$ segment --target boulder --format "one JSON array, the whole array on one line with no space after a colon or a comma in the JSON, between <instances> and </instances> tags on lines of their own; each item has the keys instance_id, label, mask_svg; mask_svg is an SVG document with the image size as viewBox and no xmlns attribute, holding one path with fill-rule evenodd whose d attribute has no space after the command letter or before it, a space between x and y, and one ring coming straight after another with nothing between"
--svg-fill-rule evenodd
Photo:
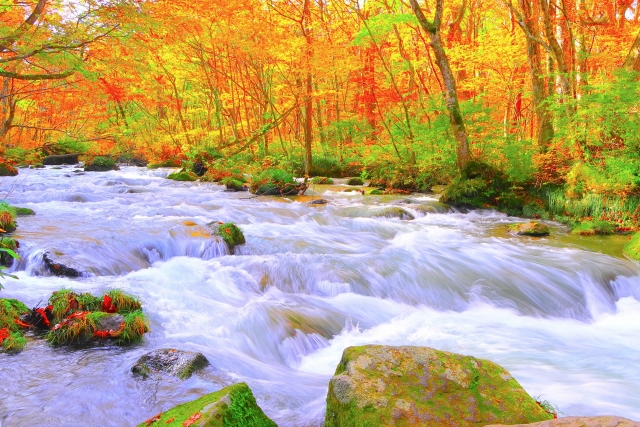
<instances>
[{"instance_id":1,"label":"boulder","mask_svg":"<svg viewBox=\"0 0 640 427\"><path fill-rule=\"evenodd\" d=\"M78 163L78 158L80 154L78 152L73 154L51 155L44 158L42 162L43 165L74 165Z\"/></svg>"},{"instance_id":2,"label":"boulder","mask_svg":"<svg viewBox=\"0 0 640 427\"><path fill-rule=\"evenodd\" d=\"M30 216L35 215L35 211L31 210L33 209L22 207L14 207L15 212L17 216Z\"/></svg>"},{"instance_id":3,"label":"boulder","mask_svg":"<svg viewBox=\"0 0 640 427\"><path fill-rule=\"evenodd\" d=\"M113 170L120 170L114 159L108 156L98 156L93 159L89 162L84 165L84 171L97 172L105 172Z\"/></svg>"},{"instance_id":4,"label":"boulder","mask_svg":"<svg viewBox=\"0 0 640 427\"><path fill-rule=\"evenodd\" d=\"M161 372L183 379L187 379L196 371L210 364L202 353L184 351L171 348L164 348L155 350L140 357L131 370L134 374L138 374L145 378L152 376Z\"/></svg>"},{"instance_id":5,"label":"boulder","mask_svg":"<svg viewBox=\"0 0 640 427\"><path fill-rule=\"evenodd\" d=\"M191 170L196 176L200 177L204 176L208 169L204 163L205 162L199 161L197 161L192 164Z\"/></svg>"},{"instance_id":6,"label":"boulder","mask_svg":"<svg viewBox=\"0 0 640 427\"><path fill-rule=\"evenodd\" d=\"M359 186L364 185L364 181L361 178L357 177L353 177L353 178L348 179L346 183L348 185L355 185Z\"/></svg>"},{"instance_id":7,"label":"boulder","mask_svg":"<svg viewBox=\"0 0 640 427\"><path fill-rule=\"evenodd\" d=\"M388 426L438 426L461 427L503 423L508 424L537 422L551 418L505 369L492 362L471 357L423 347L370 345L346 348L334 376L329 383L325 427Z\"/></svg>"},{"instance_id":8,"label":"boulder","mask_svg":"<svg viewBox=\"0 0 640 427\"><path fill-rule=\"evenodd\" d=\"M13 238L7 237L0 237L0 248L10 250L16 253L19 247L19 242ZM9 267L13 266L14 257L9 253L5 251L0 251L0 266Z\"/></svg>"},{"instance_id":9,"label":"boulder","mask_svg":"<svg viewBox=\"0 0 640 427\"><path fill-rule=\"evenodd\" d=\"M529 424L522 424L510 425L510 427L584 427L640 427L640 422L633 421L628 419L612 416L577 417L565 417ZM503 427L503 424L492 424L485 427Z\"/></svg>"},{"instance_id":10,"label":"boulder","mask_svg":"<svg viewBox=\"0 0 640 427\"><path fill-rule=\"evenodd\" d=\"M251 390L246 383L239 383L224 388L216 392L205 395L197 399L177 406L163 413L157 415L141 423L137 427L160 426L165 426L218 427L228 426L247 427L277 427L276 423L267 417L257 404Z\"/></svg>"},{"instance_id":11,"label":"boulder","mask_svg":"<svg viewBox=\"0 0 640 427\"><path fill-rule=\"evenodd\" d=\"M76 269L63 264L58 262L52 258L53 256L48 252L43 253L43 261L46 268L50 273L56 276L65 277L70 277L72 278L81 276L81 272Z\"/></svg>"},{"instance_id":12,"label":"boulder","mask_svg":"<svg viewBox=\"0 0 640 427\"><path fill-rule=\"evenodd\" d=\"M248 191L248 187L244 183L243 179L238 177L224 177L221 182L225 186L227 191L235 191L233 192L242 191Z\"/></svg>"},{"instance_id":13,"label":"boulder","mask_svg":"<svg viewBox=\"0 0 640 427\"><path fill-rule=\"evenodd\" d=\"M509 227L510 231L515 233L519 235L531 236L535 237L546 236L550 234L550 230L548 226L535 221L531 221L527 223L519 223L513 224Z\"/></svg>"},{"instance_id":14,"label":"boulder","mask_svg":"<svg viewBox=\"0 0 640 427\"><path fill-rule=\"evenodd\" d=\"M226 243L230 253L234 254L234 249L236 246L246 243L243 232L236 224L229 222L225 223L213 221L206 225L212 230L212 234L221 238Z\"/></svg>"},{"instance_id":15,"label":"boulder","mask_svg":"<svg viewBox=\"0 0 640 427\"><path fill-rule=\"evenodd\" d=\"M123 330L126 319L122 314L115 313L93 312L82 312L78 311L52 327L46 336L47 341L54 345L88 345L100 339L111 338L115 338L119 330Z\"/></svg>"},{"instance_id":16,"label":"boulder","mask_svg":"<svg viewBox=\"0 0 640 427\"><path fill-rule=\"evenodd\" d=\"M328 203L329 202L325 199L315 199L308 203L311 205L323 205Z\"/></svg>"},{"instance_id":17,"label":"boulder","mask_svg":"<svg viewBox=\"0 0 640 427\"><path fill-rule=\"evenodd\" d=\"M198 178L194 175L188 172L184 171L178 171L180 172L175 172L170 174L165 178L178 181L196 181L197 179Z\"/></svg>"}]
</instances>

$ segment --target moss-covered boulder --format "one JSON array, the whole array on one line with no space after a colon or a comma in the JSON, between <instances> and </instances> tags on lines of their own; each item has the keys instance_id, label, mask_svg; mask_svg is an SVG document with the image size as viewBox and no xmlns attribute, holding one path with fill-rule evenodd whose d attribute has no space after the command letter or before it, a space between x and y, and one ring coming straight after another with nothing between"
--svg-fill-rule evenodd
<instances>
[{"instance_id":1,"label":"moss-covered boulder","mask_svg":"<svg viewBox=\"0 0 640 427\"><path fill-rule=\"evenodd\" d=\"M118 289L111 290L99 297L86 293L77 293L72 290L64 288L53 293L49 299L48 309L53 313L52 326L45 339L54 345L85 345L108 340L120 344L126 344L140 341L145 333L149 331L149 323L142 311L140 301Z\"/></svg>"},{"instance_id":2,"label":"moss-covered boulder","mask_svg":"<svg viewBox=\"0 0 640 427\"><path fill-rule=\"evenodd\" d=\"M229 222L225 223L221 222L217 222L212 222L206 225L212 230L212 234L221 238L225 242L231 253L233 253L236 246L246 243L244 235L242 231L236 224Z\"/></svg>"},{"instance_id":3,"label":"moss-covered boulder","mask_svg":"<svg viewBox=\"0 0 640 427\"><path fill-rule=\"evenodd\" d=\"M14 207L15 212L17 216L30 216L35 215L35 211L31 210L33 209L22 207Z\"/></svg>"},{"instance_id":4,"label":"moss-covered boulder","mask_svg":"<svg viewBox=\"0 0 640 427\"><path fill-rule=\"evenodd\" d=\"M531 236L535 237L546 236L550 234L550 230L549 227L541 223L535 221L531 221L527 223L518 223L510 225L509 230L514 233L520 235Z\"/></svg>"},{"instance_id":5,"label":"moss-covered boulder","mask_svg":"<svg viewBox=\"0 0 640 427\"><path fill-rule=\"evenodd\" d=\"M311 183L316 184L325 185L329 185L334 183L333 179L328 177L326 177L316 176L311 179Z\"/></svg>"},{"instance_id":6,"label":"moss-covered boulder","mask_svg":"<svg viewBox=\"0 0 640 427\"><path fill-rule=\"evenodd\" d=\"M115 161L112 157L108 156L97 156L85 164L84 171L100 172L104 172L119 169Z\"/></svg>"},{"instance_id":7,"label":"moss-covered boulder","mask_svg":"<svg viewBox=\"0 0 640 427\"><path fill-rule=\"evenodd\" d=\"M625 246L623 250L624 254L637 261L640 261L640 233L636 233L631 239Z\"/></svg>"},{"instance_id":8,"label":"moss-covered boulder","mask_svg":"<svg viewBox=\"0 0 640 427\"><path fill-rule=\"evenodd\" d=\"M18 300L12 299L0 299L0 352L17 352L22 350L26 344L26 340L23 336L22 329L19 323L20 317L29 311L28 307Z\"/></svg>"},{"instance_id":9,"label":"moss-covered boulder","mask_svg":"<svg viewBox=\"0 0 640 427\"><path fill-rule=\"evenodd\" d=\"M329 386L325 423L325 427L400 426L439 426L462 427L501 423L507 424L536 422L553 418L527 394L513 377L500 366L489 361L423 347L370 345L346 348Z\"/></svg>"},{"instance_id":10,"label":"moss-covered boulder","mask_svg":"<svg viewBox=\"0 0 640 427\"><path fill-rule=\"evenodd\" d=\"M213 393L205 395L195 400L182 404L141 423L138 427L161 426L177 427L181 426L204 427L277 427L276 423L267 417L257 404L251 390L246 383L238 383Z\"/></svg>"},{"instance_id":11,"label":"moss-covered boulder","mask_svg":"<svg viewBox=\"0 0 640 427\"><path fill-rule=\"evenodd\" d=\"M359 186L364 185L364 181L361 178L357 177L353 177L349 179L348 179L346 183L348 185L354 185Z\"/></svg>"},{"instance_id":12,"label":"moss-covered boulder","mask_svg":"<svg viewBox=\"0 0 640 427\"><path fill-rule=\"evenodd\" d=\"M156 376L160 372L183 379L187 379L196 371L208 365L210 363L202 353L184 351L172 348L165 348L155 350L140 357L136 363L132 368L132 372L145 378Z\"/></svg>"},{"instance_id":13,"label":"moss-covered boulder","mask_svg":"<svg viewBox=\"0 0 640 427\"><path fill-rule=\"evenodd\" d=\"M384 194L384 190L379 189L376 189L372 190L367 194L372 195L382 195Z\"/></svg>"},{"instance_id":14,"label":"moss-covered boulder","mask_svg":"<svg viewBox=\"0 0 640 427\"><path fill-rule=\"evenodd\" d=\"M0 160L0 176L14 176L18 175L18 169L6 161Z\"/></svg>"},{"instance_id":15,"label":"moss-covered boulder","mask_svg":"<svg viewBox=\"0 0 640 427\"><path fill-rule=\"evenodd\" d=\"M251 184L249 188L250 192L257 195L281 195L285 196L298 194L306 188L303 184L298 184L290 173L280 169L272 169L265 169Z\"/></svg>"},{"instance_id":16,"label":"moss-covered boulder","mask_svg":"<svg viewBox=\"0 0 640 427\"><path fill-rule=\"evenodd\" d=\"M640 427L640 422L633 421L628 419L614 416L605 416L583 417L571 416L573 417L563 417L552 420L528 424L524 424L508 425L511 427L613 427ZM492 425L488 425L485 427L507 427L502 424L494 424Z\"/></svg>"},{"instance_id":17,"label":"moss-covered boulder","mask_svg":"<svg viewBox=\"0 0 640 427\"><path fill-rule=\"evenodd\" d=\"M229 176L231 177L226 177L222 179L221 183L225 186L227 191L247 191L248 187L244 184L245 182L244 177L238 176Z\"/></svg>"},{"instance_id":18,"label":"moss-covered boulder","mask_svg":"<svg viewBox=\"0 0 640 427\"><path fill-rule=\"evenodd\" d=\"M166 178L171 180L180 181L195 181L197 180L197 176L189 172L185 171L178 171L180 172L175 172L168 175Z\"/></svg>"}]
</instances>

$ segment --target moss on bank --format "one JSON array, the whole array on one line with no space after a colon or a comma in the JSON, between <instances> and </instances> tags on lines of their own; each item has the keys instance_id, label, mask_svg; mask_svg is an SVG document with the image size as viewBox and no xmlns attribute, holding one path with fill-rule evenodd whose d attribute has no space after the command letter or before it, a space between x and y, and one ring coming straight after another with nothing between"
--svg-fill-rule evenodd
<instances>
[{"instance_id":1,"label":"moss on bank","mask_svg":"<svg viewBox=\"0 0 640 427\"><path fill-rule=\"evenodd\" d=\"M138 427L158 426L173 426L192 425L212 427L277 427L276 423L267 417L257 404L251 390L246 383L238 383L213 393L208 394L197 399L177 406L159 415L139 424ZM189 420L195 421L189 424Z\"/></svg>"}]
</instances>

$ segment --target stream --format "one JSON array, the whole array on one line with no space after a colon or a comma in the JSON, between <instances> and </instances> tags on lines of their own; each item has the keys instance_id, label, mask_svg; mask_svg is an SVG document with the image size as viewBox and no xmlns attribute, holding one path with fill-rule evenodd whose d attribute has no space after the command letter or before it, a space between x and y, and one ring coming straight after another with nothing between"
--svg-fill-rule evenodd
<instances>
[{"instance_id":1,"label":"stream","mask_svg":"<svg viewBox=\"0 0 640 427\"><path fill-rule=\"evenodd\" d=\"M19 176L0 178L0 194L16 205L34 209L36 216L20 217L14 237L21 242L20 259L11 270L20 280L4 279L0 297L20 299L29 306L44 305L52 292L62 287L95 294L117 287L140 298L152 328L141 343L126 347L103 346L84 349L53 348L43 340L30 337L24 351L16 355L0 354L0 427L29 426L133 426L162 411L239 381L248 382L264 412L282 427L322 426L328 383L346 346L369 344L426 346L491 360L505 367L530 394L555 404L563 415L617 415L640 421L640 266L620 256L628 236L584 237L570 235L565 227L551 222L551 237L533 238L510 235L506 224L524 220L487 210L461 213L441 205L435 195L373 196L338 191L345 186L314 186L302 197L255 197L246 192L225 192L223 186L211 183L184 183L163 179L171 170L127 167L107 173L80 173L73 167L20 170ZM130 368L143 354L162 346L202 352L212 365L187 379L142 380L132 375ZM247 243L230 256L225 246L205 234L207 222L232 220L244 231ZM84 272L83 277L71 279L48 275L42 261L46 251ZM401 207L415 216L414 220L373 216L387 206ZM307 202L322 196L329 204L313 206Z\"/></svg>"}]
</instances>

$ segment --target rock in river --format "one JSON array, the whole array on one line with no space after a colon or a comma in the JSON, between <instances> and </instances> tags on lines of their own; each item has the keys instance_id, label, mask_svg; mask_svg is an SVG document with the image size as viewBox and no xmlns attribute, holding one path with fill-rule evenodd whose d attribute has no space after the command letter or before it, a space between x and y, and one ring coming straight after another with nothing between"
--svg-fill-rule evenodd
<instances>
[{"instance_id":1,"label":"rock in river","mask_svg":"<svg viewBox=\"0 0 640 427\"><path fill-rule=\"evenodd\" d=\"M133 373L146 377L161 372L183 379L187 379L196 371L208 365L209 363L205 356L201 353L183 351L171 348L165 348L152 351L139 358L135 365L131 369Z\"/></svg>"},{"instance_id":2,"label":"rock in river","mask_svg":"<svg viewBox=\"0 0 640 427\"><path fill-rule=\"evenodd\" d=\"M510 427L594 427L640 427L640 423L628 419L612 416L597 416L593 417L564 417L556 419L529 424L524 424L510 425ZM503 424L487 425L486 427L505 427Z\"/></svg>"},{"instance_id":3,"label":"rock in river","mask_svg":"<svg viewBox=\"0 0 640 427\"><path fill-rule=\"evenodd\" d=\"M493 362L424 347L367 345L346 348L329 386L325 427L394 426L438 426L461 427L503 423L508 424L537 422L551 418L506 370Z\"/></svg>"}]
</instances>

